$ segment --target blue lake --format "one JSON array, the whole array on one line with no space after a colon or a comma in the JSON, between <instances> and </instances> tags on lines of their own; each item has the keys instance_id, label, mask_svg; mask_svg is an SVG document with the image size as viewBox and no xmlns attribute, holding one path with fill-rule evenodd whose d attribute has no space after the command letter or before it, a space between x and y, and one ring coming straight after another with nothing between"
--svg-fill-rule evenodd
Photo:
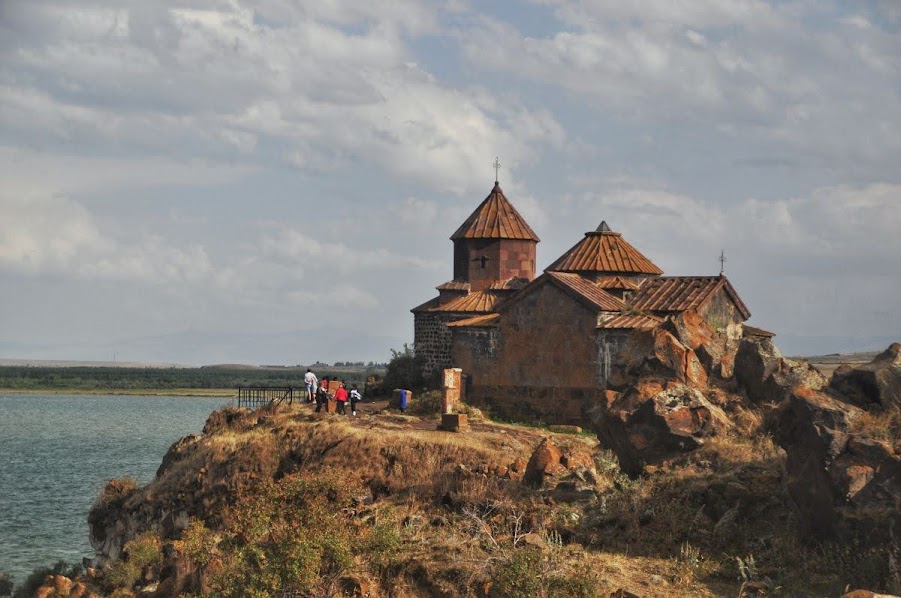
<instances>
[{"instance_id":1,"label":"blue lake","mask_svg":"<svg viewBox=\"0 0 901 598\"><path fill-rule=\"evenodd\" d=\"M92 503L108 479L127 476L144 483L151 481L166 451L174 441L188 434L200 432L210 412L228 402L227 398L67 395L0 395L0 570L10 573L18 584L36 567L50 565L60 560L79 565L83 556L94 556L88 541L87 515Z\"/></svg>"}]
</instances>

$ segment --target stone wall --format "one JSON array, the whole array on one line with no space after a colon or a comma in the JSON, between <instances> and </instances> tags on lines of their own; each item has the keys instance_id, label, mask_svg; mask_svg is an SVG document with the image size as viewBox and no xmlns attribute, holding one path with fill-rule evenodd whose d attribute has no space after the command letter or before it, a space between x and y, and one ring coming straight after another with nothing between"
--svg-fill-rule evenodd
<instances>
[{"instance_id":1,"label":"stone wall","mask_svg":"<svg viewBox=\"0 0 901 598\"><path fill-rule=\"evenodd\" d=\"M470 314L464 314L449 312L422 312L414 314L414 349L417 356L425 357L424 373L428 376L435 371L451 367L451 348L452 338L447 323L473 316Z\"/></svg>"},{"instance_id":2,"label":"stone wall","mask_svg":"<svg viewBox=\"0 0 901 598\"><path fill-rule=\"evenodd\" d=\"M729 325L742 322L743 318L733 302L724 289L720 289L707 303L700 312L700 314L715 332L725 332Z\"/></svg>"},{"instance_id":3,"label":"stone wall","mask_svg":"<svg viewBox=\"0 0 901 598\"><path fill-rule=\"evenodd\" d=\"M514 304L503 314L498 327L490 329L453 329L453 365L461 368L468 377L467 398L473 404L488 406L493 413L513 419L574 424L584 423L583 412L594 406L600 394L598 383L598 367L597 314L549 282Z\"/></svg>"}]
</instances>

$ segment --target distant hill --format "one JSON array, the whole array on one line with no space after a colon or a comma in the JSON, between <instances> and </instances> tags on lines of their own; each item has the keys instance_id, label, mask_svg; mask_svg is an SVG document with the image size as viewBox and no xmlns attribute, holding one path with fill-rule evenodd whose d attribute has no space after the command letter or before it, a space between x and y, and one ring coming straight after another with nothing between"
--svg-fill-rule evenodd
<instances>
[{"instance_id":1,"label":"distant hill","mask_svg":"<svg viewBox=\"0 0 901 598\"><path fill-rule=\"evenodd\" d=\"M0 367L23 367L56 368L91 367L112 368L130 368L153 369L187 368L192 366L187 366L174 363L146 362L120 361L94 361L60 360L14 359L0 359Z\"/></svg>"}]
</instances>

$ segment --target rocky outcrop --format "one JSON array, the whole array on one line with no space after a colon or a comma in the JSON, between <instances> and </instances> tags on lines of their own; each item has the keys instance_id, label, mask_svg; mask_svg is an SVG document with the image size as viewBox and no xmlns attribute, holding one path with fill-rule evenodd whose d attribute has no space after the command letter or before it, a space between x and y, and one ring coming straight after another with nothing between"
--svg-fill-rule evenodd
<instances>
[{"instance_id":1,"label":"rocky outcrop","mask_svg":"<svg viewBox=\"0 0 901 598\"><path fill-rule=\"evenodd\" d=\"M876 406L884 409L901 408L901 344L895 342L868 364L856 366L843 365L834 372L829 384L831 388L840 393L850 402L866 409Z\"/></svg>"},{"instance_id":2,"label":"rocky outcrop","mask_svg":"<svg viewBox=\"0 0 901 598\"><path fill-rule=\"evenodd\" d=\"M787 453L786 465L789 477L788 488L797 509L803 533L813 537L826 538L863 533L874 534L885 533L893 520L896 530L901 522L901 459L888 444L854 431L854 422L862 416L862 411L822 392L796 388L779 410L777 441Z\"/></svg>"},{"instance_id":3,"label":"rocky outcrop","mask_svg":"<svg viewBox=\"0 0 901 598\"><path fill-rule=\"evenodd\" d=\"M827 382L820 372L808 363L785 358L769 338L752 337L741 340L735 359L735 378L740 387L751 401L757 404L767 403L778 404L788 397L793 389L800 388L811 390L821 390Z\"/></svg>"},{"instance_id":4,"label":"rocky outcrop","mask_svg":"<svg viewBox=\"0 0 901 598\"><path fill-rule=\"evenodd\" d=\"M633 477L640 475L645 464L654 464L684 452L692 451L704 444L706 438L722 433L731 427L731 423L721 409L709 402L698 389L680 384L672 385L665 389L645 382L620 395L607 409L599 409L596 413L594 425L599 438L604 446L614 451L624 472Z\"/></svg>"},{"instance_id":5,"label":"rocky outcrop","mask_svg":"<svg viewBox=\"0 0 901 598\"><path fill-rule=\"evenodd\" d=\"M663 325L664 329L670 332L686 347L693 351L708 375L728 379L733 376L735 355L742 333L741 324L731 324L719 332L715 331L702 316L692 311L686 311L668 319Z\"/></svg>"},{"instance_id":6,"label":"rocky outcrop","mask_svg":"<svg viewBox=\"0 0 901 598\"><path fill-rule=\"evenodd\" d=\"M624 389L636 383L640 379L672 380L698 387L706 387L708 380L707 372L694 351L683 344L669 330L660 327L650 330L634 330L620 351L608 382L610 388L619 390Z\"/></svg>"}]
</instances>

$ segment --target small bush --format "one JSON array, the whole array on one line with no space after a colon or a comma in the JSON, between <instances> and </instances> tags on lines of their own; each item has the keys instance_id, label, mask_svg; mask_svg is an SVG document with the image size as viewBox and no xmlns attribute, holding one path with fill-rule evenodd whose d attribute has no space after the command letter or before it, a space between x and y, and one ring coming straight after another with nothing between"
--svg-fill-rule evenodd
<instances>
[{"instance_id":1,"label":"small bush","mask_svg":"<svg viewBox=\"0 0 901 598\"><path fill-rule=\"evenodd\" d=\"M441 414L443 411L442 392L433 390L422 393L415 397L406 412L412 415L423 416L432 416Z\"/></svg>"},{"instance_id":2,"label":"small bush","mask_svg":"<svg viewBox=\"0 0 901 598\"><path fill-rule=\"evenodd\" d=\"M510 559L500 562L495 568L493 574L493 582L490 592L491 597L506 597L510 596L527 597L538 597L542 595L544 584L541 575L544 563L544 558L540 549L529 547L514 551Z\"/></svg>"},{"instance_id":3,"label":"small bush","mask_svg":"<svg viewBox=\"0 0 901 598\"><path fill-rule=\"evenodd\" d=\"M125 544L124 549L124 558L115 561L105 576L105 580L109 588L132 588L139 581L146 570L158 570L162 563L163 556L160 538L153 532L147 531Z\"/></svg>"}]
</instances>

